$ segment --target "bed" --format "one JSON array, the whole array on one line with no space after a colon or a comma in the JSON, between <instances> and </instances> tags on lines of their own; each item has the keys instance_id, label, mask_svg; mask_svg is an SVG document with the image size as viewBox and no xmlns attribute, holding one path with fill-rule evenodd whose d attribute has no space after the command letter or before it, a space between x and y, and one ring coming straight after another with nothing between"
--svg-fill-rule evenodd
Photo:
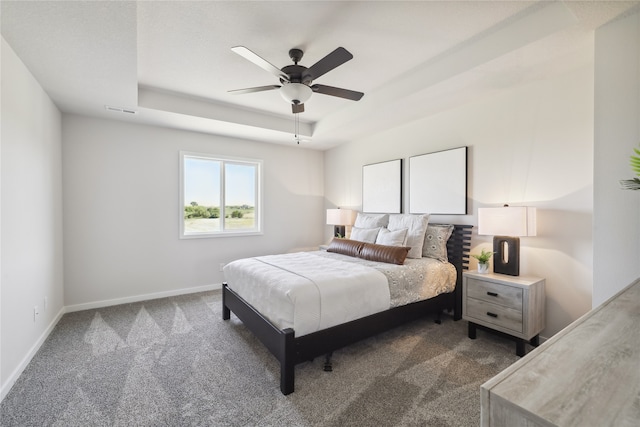
<instances>
[{"instance_id":1,"label":"bed","mask_svg":"<svg viewBox=\"0 0 640 427\"><path fill-rule=\"evenodd\" d=\"M336 350L358 341L428 315L435 315L438 320L443 311L452 312L454 320L460 320L462 313L462 271L467 269L472 225L455 225L446 245L448 262L454 266L454 284L452 290L427 299L404 303L392 298L390 307L375 302L357 305L372 306L373 314L361 313L348 314L345 319L318 321L316 326L309 326L310 322L302 323L290 313L283 316L277 316L278 309L269 312L268 305L278 306L277 301L268 303L260 309L253 306L261 306L256 301L272 298L273 290L257 296L249 294L240 286L233 286L230 279L223 283L223 320L229 320L232 311L243 323L265 346L276 357L280 364L280 388L282 393L286 395L294 392L295 365L331 353ZM278 264L277 269L291 272L298 262L308 262L307 258L328 259L330 263L344 254L299 254L289 258L271 257L262 257L243 262L249 264L241 267L247 270L246 277L250 275L252 269L256 268L260 270L266 268L262 264ZM243 282L245 275L231 274L235 281ZM345 270L338 270L338 277L344 277ZM278 273L270 279L273 283L278 281ZM389 285L389 296L395 293ZM419 263L407 260L411 266ZM325 307L333 307L329 302L325 302ZM266 282L262 289L269 289ZM367 295L374 292L367 288ZM349 278L345 276L344 281L349 282ZM331 277L327 286L331 287ZM352 264L358 266L363 262ZM247 299L254 301L253 305Z\"/></svg>"}]
</instances>

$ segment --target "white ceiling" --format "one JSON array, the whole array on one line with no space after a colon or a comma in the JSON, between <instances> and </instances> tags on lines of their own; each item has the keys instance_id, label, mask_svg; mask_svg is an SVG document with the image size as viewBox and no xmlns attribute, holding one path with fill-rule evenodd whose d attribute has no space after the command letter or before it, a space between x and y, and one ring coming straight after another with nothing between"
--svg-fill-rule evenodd
<instances>
[{"instance_id":1,"label":"white ceiling","mask_svg":"<svg viewBox=\"0 0 640 427\"><path fill-rule=\"evenodd\" d=\"M300 133L309 138L300 145L320 150L415 120L474 99L584 65L593 56L593 30L638 5L640 1L367 1L202 1L198 2L168 1L57 1L35 2L1 0L1 33L62 111L292 145L294 120L290 107L275 90L234 96L228 90L279 83L275 77L229 50L233 46L244 45L279 68L292 63L287 52L295 46L306 52L300 64L310 66L340 45L355 55L352 60L320 77L317 83L365 92L363 99L357 102L314 93L300 116ZM105 110L106 105L136 110L136 115Z\"/></svg>"}]
</instances>

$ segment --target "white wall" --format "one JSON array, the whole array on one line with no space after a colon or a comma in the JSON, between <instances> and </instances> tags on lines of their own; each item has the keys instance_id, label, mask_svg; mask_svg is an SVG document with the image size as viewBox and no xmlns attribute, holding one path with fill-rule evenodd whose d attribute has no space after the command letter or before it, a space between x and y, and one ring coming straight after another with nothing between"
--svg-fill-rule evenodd
<instances>
[{"instance_id":1,"label":"white wall","mask_svg":"<svg viewBox=\"0 0 640 427\"><path fill-rule=\"evenodd\" d=\"M72 310L134 299L139 296L154 296L179 293L199 287L222 283L223 278L218 265L242 257L317 247L322 242L324 217L323 153L295 145L285 146L239 140L196 133L64 114L63 119L63 151L65 286L65 303ZM257 236L198 239L179 239L180 204L179 199L179 150L262 159L264 170L264 235Z\"/></svg>"},{"instance_id":2,"label":"white wall","mask_svg":"<svg viewBox=\"0 0 640 427\"><path fill-rule=\"evenodd\" d=\"M477 225L477 207L499 206L503 204L536 206L538 210L538 237L521 239L521 275L534 275L546 278L547 309L545 337L551 336L591 308L592 276L591 266L592 254L593 73L593 62L553 79L536 82L330 150L325 153L325 193L328 204L357 208L361 207L362 165L463 146L469 146L468 171L469 216L435 216L433 220ZM474 231L471 253L479 252L481 247L491 248L491 236L480 236ZM407 191L405 187L405 211L408 206ZM408 168L405 162L405 183L407 179ZM470 268L477 268L473 260Z\"/></svg>"},{"instance_id":3,"label":"white wall","mask_svg":"<svg viewBox=\"0 0 640 427\"><path fill-rule=\"evenodd\" d=\"M619 179L630 179L635 176L629 165L629 157L640 144L640 7L636 7L635 12L605 25L596 31L595 68L595 155L594 172L595 176L594 201L594 280L593 307L597 306L640 276L640 191L621 190L618 183Z\"/></svg>"},{"instance_id":4,"label":"white wall","mask_svg":"<svg viewBox=\"0 0 640 427\"><path fill-rule=\"evenodd\" d=\"M0 376L1 394L3 398L58 319L63 309L62 200L61 175L61 113L2 37L1 96L2 127L1 132L1 232L0 333ZM34 306L38 306L40 314L34 319ZM48 303L45 310L44 303L45 296Z\"/></svg>"}]
</instances>

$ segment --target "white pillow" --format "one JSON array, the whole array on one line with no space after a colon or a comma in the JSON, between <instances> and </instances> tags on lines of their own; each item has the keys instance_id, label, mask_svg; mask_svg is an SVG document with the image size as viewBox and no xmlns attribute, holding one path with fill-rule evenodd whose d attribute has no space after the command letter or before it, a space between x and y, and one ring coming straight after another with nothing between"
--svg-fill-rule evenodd
<instances>
[{"instance_id":1,"label":"white pillow","mask_svg":"<svg viewBox=\"0 0 640 427\"><path fill-rule=\"evenodd\" d=\"M377 236L375 243L377 244L391 246L405 246L406 237L407 235L408 229L406 229L391 231L386 228L381 228Z\"/></svg>"},{"instance_id":2,"label":"white pillow","mask_svg":"<svg viewBox=\"0 0 640 427\"><path fill-rule=\"evenodd\" d=\"M429 214L413 215L415 214L391 214L389 217L389 222L388 229L392 231L404 229L408 229L406 241L406 245L411 247L411 248L407 256L409 258L422 258L422 253L426 231L429 219Z\"/></svg>"},{"instance_id":3,"label":"white pillow","mask_svg":"<svg viewBox=\"0 0 640 427\"><path fill-rule=\"evenodd\" d=\"M389 219L389 214L366 214L358 212L354 225L356 227L363 228L367 228L386 227L388 223Z\"/></svg>"},{"instance_id":4,"label":"white pillow","mask_svg":"<svg viewBox=\"0 0 640 427\"><path fill-rule=\"evenodd\" d=\"M352 227L350 238L351 240L355 240L363 242L371 243L375 243L379 230L380 232L380 227L372 228L366 228Z\"/></svg>"}]
</instances>

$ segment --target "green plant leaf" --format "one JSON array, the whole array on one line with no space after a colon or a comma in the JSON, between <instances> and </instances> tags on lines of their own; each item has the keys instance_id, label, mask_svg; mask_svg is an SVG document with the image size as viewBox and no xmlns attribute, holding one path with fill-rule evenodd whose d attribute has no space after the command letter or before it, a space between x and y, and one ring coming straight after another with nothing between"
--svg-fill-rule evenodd
<instances>
[{"instance_id":1,"label":"green plant leaf","mask_svg":"<svg viewBox=\"0 0 640 427\"><path fill-rule=\"evenodd\" d=\"M634 147L634 151L638 156L631 155L630 158L630 164L633 172L634 171L638 177L639 175L640 177L640 156L640 149Z\"/></svg>"},{"instance_id":2,"label":"green plant leaf","mask_svg":"<svg viewBox=\"0 0 640 427\"><path fill-rule=\"evenodd\" d=\"M634 179L626 180L620 180L620 184L622 189L631 190L640 190L640 179L638 178L632 178Z\"/></svg>"},{"instance_id":3,"label":"green plant leaf","mask_svg":"<svg viewBox=\"0 0 640 427\"><path fill-rule=\"evenodd\" d=\"M476 254L472 254L471 256L475 258L481 263L487 263L493 254L493 252L488 252L483 249L482 249L480 255Z\"/></svg>"},{"instance_id":4,"label":"green plant leaf","mask_svg":"<svg viewBox=\"0 0 640 427\"><path fill-rule=\"evenodd\" d=\"M637 175L640 176L640 158L632 158L631 163L631 167L634 172L636 172Z\"/></svg>"}]
</instances>

